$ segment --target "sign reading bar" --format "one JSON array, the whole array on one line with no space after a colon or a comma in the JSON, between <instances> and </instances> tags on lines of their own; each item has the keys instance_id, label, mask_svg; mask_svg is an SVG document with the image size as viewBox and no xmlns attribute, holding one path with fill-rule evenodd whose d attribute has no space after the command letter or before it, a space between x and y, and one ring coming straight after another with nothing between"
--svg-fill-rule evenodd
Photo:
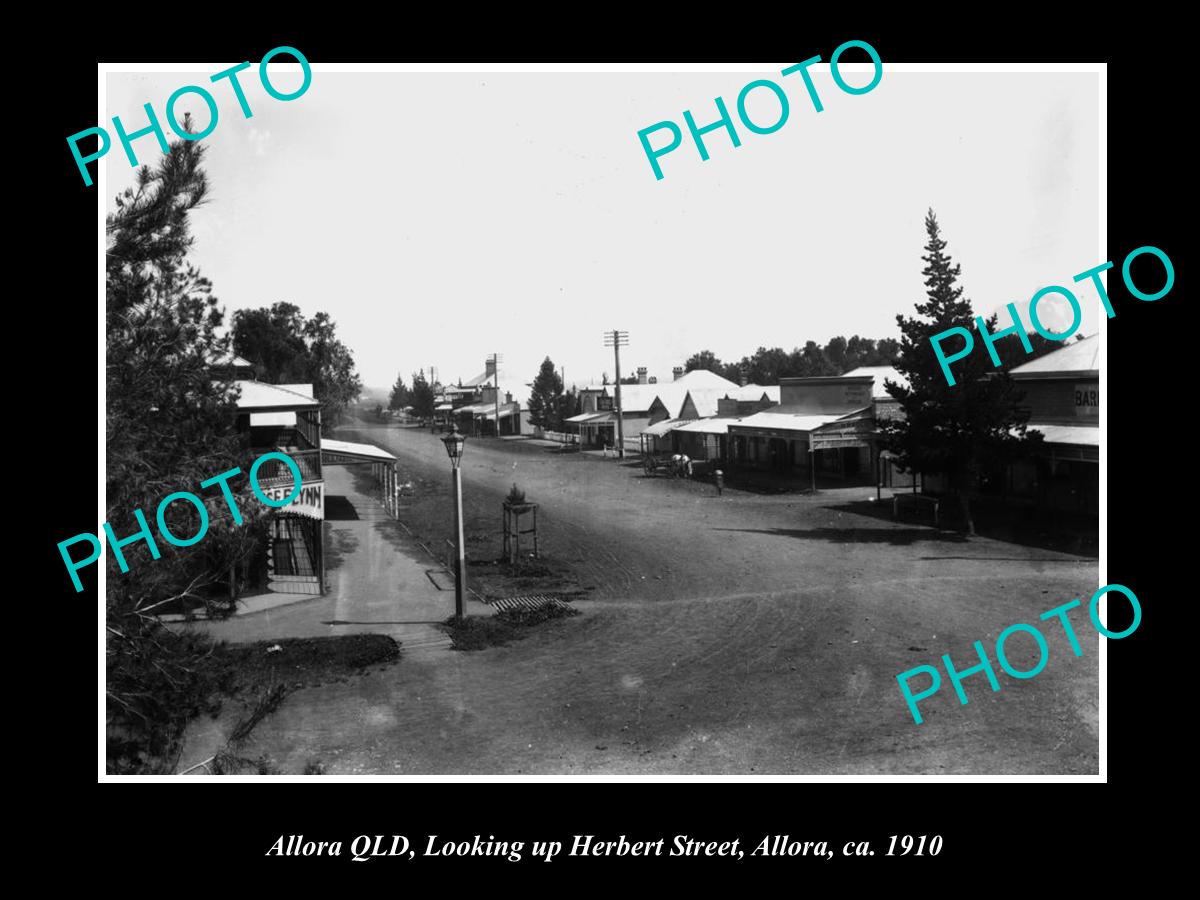
<instances>
[{"instance_id":1,"label":"sign reading bar","mask_svg":"<svg viewBox=\"0 0 1200 900\"><path fill-rule=\"evenodd\" d=\"M1086 384L1076 384L1074 388L1074 406L1076 415L1088 417L1099 417L1099 389L1097 383L1088 383Z\"/></svg>"}]
</instances>

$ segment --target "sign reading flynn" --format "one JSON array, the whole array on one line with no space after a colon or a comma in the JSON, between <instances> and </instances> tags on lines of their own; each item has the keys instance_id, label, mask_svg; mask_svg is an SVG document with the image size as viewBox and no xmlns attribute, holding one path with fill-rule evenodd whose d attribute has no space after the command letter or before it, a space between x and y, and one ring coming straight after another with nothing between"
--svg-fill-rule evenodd
<instances>
[{"instance_id":1,"label":"sign reading flynn","mask_svg":"<svg viewBox=\"0 0 1200 900\"><path fill-rule=\"evenodd\" d=\"M304 483L300 488L298 494L291 504L284 507L275 506L283 512L299 514L310 518L323 519L323 481L314 483ZM264 494L275 501L284 501L292 492L292 487L264 487Z\"/></svg>"}]
</instances>

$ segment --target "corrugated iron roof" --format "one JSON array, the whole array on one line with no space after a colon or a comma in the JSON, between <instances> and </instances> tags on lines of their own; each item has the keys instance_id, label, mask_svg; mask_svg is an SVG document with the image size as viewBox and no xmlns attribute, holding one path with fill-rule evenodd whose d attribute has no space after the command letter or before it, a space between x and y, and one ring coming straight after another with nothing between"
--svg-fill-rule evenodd
<instances>
[{"instance_id":1,"label":"corrugated iron roof","mask_svg":"<svg viewBox=\"0 0 1200 900\"><path fill-rule=\"evenodd\" d=\"M383 461L395 461L396 457L388 452L374 445L339 441L327 438L323 438L321 442L321 448L323 452L337 453Z\"/></svg>"},{"instance_id":2,"label":"corrugated iron roof","mask_svg":"<svg viewBox=\"0 0 1200 900\"><path fill-rule=\"evenodd\" d=\"M780 400L780 387L776 385L769 385L747 384L724 394L724 398L742 401L759 401L765 396L771 402L778 404Z\"/></svg>"},{"instance_id":3,"label":"corrugated iron roof","mask_svg":"<svg viewBox=\"0 0 1200 900\"><path fill-rule=\"evenodd\" d=\"M495 401L490 401L461 406L453 411L457 414L465 413L475 415L485 415L489 413L494 417L496 406ZM502 409L509 407L515 407L519 405L514 402L510 403L502 402L499 404Z\"/></svg>"},{"instance_id":4,"label":"corrugated iron roof","mask_svg":"<svg viewBox=\"0 0 1200 900\"><path fill-rule=\"evenodd\" d=\"M1100 429L1096 426L1068 426L1048 424L1030 423L1026 426L1028 430L1036 430L1043 433L1045 443L1066 444L1098 447L1100 443Z\"/></svg>"},{"instance_id":5,"label":"corrugated iron roof","mask_svg":"<svg viewBox=\"0 0 1200 900\"><path fill-rule=\"evenodd\" d=\"M809 432L825 424L842 418L844 414L831 414L817 415L797 411L793 412L781 407L774 407L766 411L759 412L732 423L739 428L758 428L770 430L781 430L803 432Z\"/></svg>"},{"instance_id":6,"label":"corrugated iron roof","mask_svg":"<svg viewBox=\"0 0 1200 900\"><path fill-rule=\"evenodd\" d=\"M741 424L743 420L733 417L714 417L688 421L674 429L677 432L711 434L727 434L730 424Z\"/></svg>"},{"instance_id":7,"label":"corrugated iron roof","mask_svg":"<svg viewBox=\"0 0 1200 900\"><path fill-rule=\"evenodd\" d=\"M654 437L661 437L683 424L685 420L671 419L666 419L648 426L643 429L640 433Z\"/></svg>"},{"instance_id":8,"label":"corrugated iron roof","mask_svg":"<svg viewBox=\"0 0 1200 900\"><path fill-rule=\"evenodd\" d=\"M1055 374L1068 375L1072 373L1099 372L1099 342L1098 334L1081 340L1073 341L1037 359L1014 368L1009 372L1013 377L1030 376L1044 377Z\"/></svg>"},{"instance_id":9,"label":"corrugated iron roof","mask_svg":"<svg viewBox=\"0 0 1200 900\"><path fill-rule=\"evenodd\" d=\"M307 386L310 393L306 395L285 387L251 380L238 380L234 383L241 389L237 404L238 410L267 410L282 411L320 408L321 404L311 396L311 385Z\"/></svg>"}]
</instances>

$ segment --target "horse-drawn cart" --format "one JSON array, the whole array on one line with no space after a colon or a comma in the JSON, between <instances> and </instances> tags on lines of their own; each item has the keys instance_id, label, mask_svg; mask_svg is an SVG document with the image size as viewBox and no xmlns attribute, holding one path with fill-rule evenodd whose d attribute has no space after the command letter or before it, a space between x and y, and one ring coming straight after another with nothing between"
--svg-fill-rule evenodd
<instances>
[{"instance_id":1,"label":"horse-drawn cart","mask_svg":"<svg viewBox=\"0 0 1200 900\"><path fill-rule=\"evenodd\" d=\"M649 475L662 474L671 477L679 477L686 474L678 456L670 454L643 454L642 459L644 471Z\"/></svg>"},{"instance_id":2,"label":"horse-drawn cart","mask_svg":"<svg viewBox=\"0 0 1200 900\"><path fill-rule=\"evenodd\" d=\"M671 477L695 477L711 475L718 463L714 460L696 460L680 454L644 454L642 458L644 471L648 474L661 474Z\"/></svg>"}]
</instances>

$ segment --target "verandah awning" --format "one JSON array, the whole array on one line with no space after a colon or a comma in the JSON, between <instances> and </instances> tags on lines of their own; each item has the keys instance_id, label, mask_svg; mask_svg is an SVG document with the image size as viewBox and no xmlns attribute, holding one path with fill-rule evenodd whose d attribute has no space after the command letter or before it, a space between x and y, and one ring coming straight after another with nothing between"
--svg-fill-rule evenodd
<instances>
[{"instance_id":1,"label":"verandah awning","mask_svg":"<svg viewBox=\"0 0 1200 900\"><path fill-rule=\"evenodd\" d=\"M657 438L662 437L676 428L684 424L686 420L674 419L666 419L648 426L642 429L641 434Z\"/></svg>"},{"instance_id":2,"label":"verandah awning","mask_svg":"<svg viewBox=\"0 0 1200 900\"><path fill-rule=\"evenodd\" d=\"M729 433L760 437L792 439L806 439L810 433L822 426L841 418L837 415L820 415L779 412L774 409L768 412L759 412L729 425Z\"/></svg>"},{"instance_id":3,"label":"verandah awning","mask_svg":"<svg viewBox=\"0 0 1200 900\"><path fill-rule=\"evenodd\" d=\"M591 425L614 421L614 414L610 411L603 411L605 412L585 413L570 417L564 421L575 424L586 424Z\"/></svg>"},{"instance_id":4,"label":"verandah awning","mask_svg":"<svg viewBox=\"0 0 1200 900\"><path fill-rule=\"evenodd\" d=\"M818 427L810 435L811 448L815 451L843 448L854 448L871 447L877 438L877 430L873 417L855 414Z\"/></svg>"},{"instance_id":5,"label":"verandah awning","mask_svg":"<svg viewBox=\"0 0 1200 900\"><path fill-rule=\"evenodd\" d=\"M323 464L333 464L355 462L395 462L397 457L374 445L346 442L323 438L322 442L321 453Z\"/></svg>"},{"instance_id":6,"label":"verandah awning","mask_svg":"<svg viewBox=\"0 0 1200 900\"><path fill-rule=\"evenodd\" d=\"M706 418L679 423L674 430L681 433L696 433L710 435L726 435L730 426L737 424L740 420L736 418Z\"/></svg>"}]
</instances>

